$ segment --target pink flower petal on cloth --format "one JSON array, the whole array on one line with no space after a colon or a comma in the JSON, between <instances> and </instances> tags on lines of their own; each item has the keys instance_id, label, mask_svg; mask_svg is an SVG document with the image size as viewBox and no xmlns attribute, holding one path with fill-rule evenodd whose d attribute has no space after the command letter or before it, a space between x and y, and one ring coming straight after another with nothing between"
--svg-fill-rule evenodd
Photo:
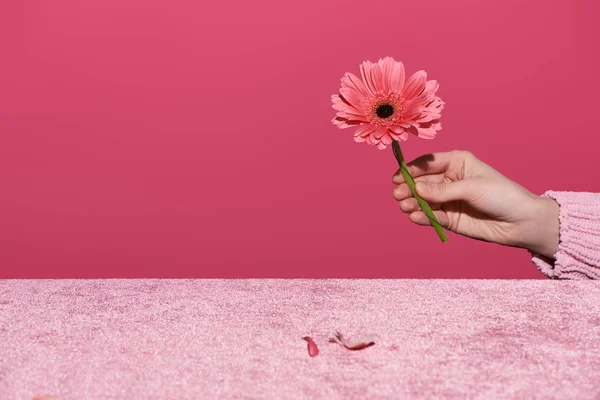
<instances>
[{"instance_id":1,"label":"pink flower petal on cloth","mask_svg":"<svg viewBox=\"0 0 600 400\"><path fill-rule=\"evenodd\" d=\"M426 79L427 75L425 71L421 70L413 74L407 81L403 91L403 96L406 102L410 102L416 97L421 94L425 87L426 83Z\"/></svg>"},{"instance_id":2,"label":"pink flower petal on cloth","mask_svg":"<svg viewBox=\"0 0 600 400\"><path fill-rule=\"evenodd\" d=\"M319 354L319 350L317 345L311 337L307 336L306 336L302 338L303 340L307 341L308 351L308 352L311 357L315 357Z\"/></svg>"},{"instance_id":3,"label":"pink flower petal on cloth","mask_svg":"<svg viewBox=\"0 0 600 400\"><path fill-rule=\"evenodd\" d=\"M61 400L60 398L52 396L43 396L39 397L35 397L31 400Z\"/></svg>"},{"instance_id":4,"label":"pink flower petal on cloth","mask_svg":"<svg viewBox=\"0 0 600 400\"><path fill-rule=\"evenodd\" d=\"M335 335L329 339L330 342L339 344L350 350L360 350L369 347L373 346L378 338L376 335L370 335L357 340L351 340L347 339L338 331L336 331Z\"/></svg>"}]
</instances>

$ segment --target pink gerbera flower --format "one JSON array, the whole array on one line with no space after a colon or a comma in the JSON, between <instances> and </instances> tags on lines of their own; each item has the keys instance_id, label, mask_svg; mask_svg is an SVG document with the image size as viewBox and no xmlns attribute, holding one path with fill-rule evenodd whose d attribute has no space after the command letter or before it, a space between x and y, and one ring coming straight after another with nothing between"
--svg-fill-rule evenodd
<instances>
[{"instance_id":1,"label":"pink gerbera flower","mask_svg":"<svg viewBox=\"0 0 600 400\"><path fill-rule=\"evenodd\" d=\"M440 116L445 103L435 94L439 86L436 80L427 80L426 71L418 71L405 81L405 72L404 65L390 57L386 57L375 63L364 61L360 67L362 80L350 73L345 74L341 81L340 93L332 96L333 108L338 111L332 122L340 128L358 127L355 133L355 141L369 143L383 150L395 140L407 140L410 134L427 139L433 139L437 131L441 129Z\"/></svg>"}]
</instances>

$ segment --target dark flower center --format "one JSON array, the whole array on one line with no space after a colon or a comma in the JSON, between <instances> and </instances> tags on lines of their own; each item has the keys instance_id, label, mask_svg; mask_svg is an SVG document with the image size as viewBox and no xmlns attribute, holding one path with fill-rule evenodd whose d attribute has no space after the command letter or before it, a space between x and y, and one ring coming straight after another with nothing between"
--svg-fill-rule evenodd
<instances>
[{"instance_id":1,"label":"dark flower center","mask_svg":"<svg viewBox=\"0 0 600 400\"><path fill-rule=\"evenodd\" d=\"M393 115L394 111L394 108L390 105L386 104L382 104L384 105L380 105L376 110L376 113L378 117L384 119L389 117Z\"/></svg>"}]
</instances>

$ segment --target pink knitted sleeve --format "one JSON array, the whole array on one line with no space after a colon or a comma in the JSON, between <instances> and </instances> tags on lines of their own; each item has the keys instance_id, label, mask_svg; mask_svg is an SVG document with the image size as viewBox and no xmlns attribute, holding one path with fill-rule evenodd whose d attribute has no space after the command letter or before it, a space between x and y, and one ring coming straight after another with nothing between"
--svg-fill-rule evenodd
<instances>
[{"instance_id":1,"label":"pink knitted sleeve","mask_svg":"<svg viewBox=\"0 0 600 400\"><path fill-rule=\"evenodd\" d=\"M562 192L548 191L541 196L551 198L559 204L559 244L553 260L533 253L532 261L543 274L554 279L600 279L600 193L574 192Z\"/></svg>"}]
</instances>

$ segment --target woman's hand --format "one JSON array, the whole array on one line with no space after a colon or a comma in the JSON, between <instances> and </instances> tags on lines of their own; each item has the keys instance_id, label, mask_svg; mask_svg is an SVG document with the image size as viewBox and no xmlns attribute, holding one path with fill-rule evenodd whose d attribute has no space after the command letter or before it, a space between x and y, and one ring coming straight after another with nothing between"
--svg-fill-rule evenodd
<instances>
[{"instance_id":1,"label":"woman's hand","mask_svg":"<svg viewBox=\"0 0 600 400\"><path fill-rule=\"evenodd\" d=\"M452 151L421 156L408 164L409 171L415 180L417 193L428 202L441 225L454 232L468 237L504 245L524 248L544 256L553 257L557 249L559 238L558 204L554 200L536 196L466 151ZM399 170L392 179L398 186L394 191L394 198L400 202L400 209L409 215L410 220L419 225L430 225L430 221L420 208Z\"/></svg>"}]
</instances>

